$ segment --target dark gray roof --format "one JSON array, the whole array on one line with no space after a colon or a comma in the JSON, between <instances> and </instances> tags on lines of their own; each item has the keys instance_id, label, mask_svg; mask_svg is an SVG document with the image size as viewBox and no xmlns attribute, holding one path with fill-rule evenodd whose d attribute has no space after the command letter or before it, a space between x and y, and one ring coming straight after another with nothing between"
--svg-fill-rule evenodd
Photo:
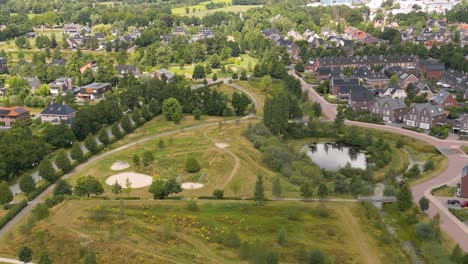
<instances>
[{"instance_id":1,"label":"dark gray roof","mask_svg":"<svg viewBox=\"0 0 468 264\"><path fill-rule=\"evenodd\" d=\"M66 105L62 104L51 103L39 114L44 115L55 115L66 116L72 114L76 112L76 110Z\"/></svg>"},{"instance_id":2,"label":"dark gray roof","mask_svg":"<svg viewBox=\"0 0 468 264\"><path fill-rule=\"evenodd\" d=\"M135 74L137 70L137 67L134 65L116 65L115 68L118 74L122 74L120 75L127 74Z\"/></svg>"},{"instance_id":3,"label":"dark gray roof","mask_svg":"<svg viewBox=\"0 0 468 264\"><path fill-rule=\"evenodd\" d=\"M427 109L431 115L432 116L438 116L444 114L445 114L444 109L439 105L434 105L430 103L422 103L420 104L413 104L412 108L413 107L416 108L416 109L418 113L422 111L423 109Z\"/></svg>"},{"instance_id":4,"label":"dark gray roof","mask_svg":"<svg viewBox=\"0 0 468 264\"><path fill-rule=\"evenodd\" d=\"M367 89L361 86L355 86L350 88L350 100L355 101L372 101L375 99L373 93Z\"/></svg>"},{"instance_id":5,"label":"dark gray roof","mask_svg":"<svg viewBox=\"0 0 468 264\"><path fill-rule=\"evenodd\" d=\"M26 77L25 79L28 81L29 85L33 88L38 88L41 84L40 80L36 77Z\"/></svg>"},{"instance_id":6,"label":"dark gray roof","mask_svg":"<svg viewBox=\"0 0 468 264\"><path fill-rule=\"evenodd\" d=\"M441 104L447 97L451 95L449 92L444 89L441 89L435 96L434 94L433 101L437 104Z\"/></svg>"},{"instance_id":7,"label":"dark gray roof","mask_svg":"<svg viewBox=\"0 0 468 264\"><path fill-rule=\"evenodd\" d=\"M404 100L405 99L394 99L391 97L382 97L375 100L380 104L378 105L382 106L386 103L388 103L391 109L394 110L402 109L407 108L407 106Z\"/></svg>"}]
</instances>

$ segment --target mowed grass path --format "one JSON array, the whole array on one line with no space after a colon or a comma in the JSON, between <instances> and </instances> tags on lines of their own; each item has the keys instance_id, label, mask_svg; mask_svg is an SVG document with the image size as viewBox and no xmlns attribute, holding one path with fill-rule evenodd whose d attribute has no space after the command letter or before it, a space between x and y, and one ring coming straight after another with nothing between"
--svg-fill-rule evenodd
<instances>
[{"instance_id":1,"label":"mowed grass path","mask_svg":"<svg viewBox=\"0 0 468 264\"><path fill-rule=\"evenodd\" d=\"M71 200L55 207L48 218L38 222L30 234L22 234L16 231L0 240L0 254L6 256L15 256L19 247L27 244L33 248L35 260L46 249L55 263L76 263L80 261L80 250L89 249L97 253L99 263L239 263L239 248L227 246L224 241L229 233L234 232L239 236L240 240L253 244L257 243L278 253L281 263L296 263L300 251L319 249L324 252L331 263L403 263L407 261L396 245L383 245L378 242L379 231L365 221L362 207L356 203L312 203L290 202L269 202L263 207L256 206L253 202L243 201L230 202L224 201L210 201L198 202L198 211L189 210L186 201L125 201L121 211L118 201L77 201ZM282 227L286 230L286 243L282 245L277 244L277 233ZM120 217L122 210L124 218Z\"/></svg>"}]
</instances>

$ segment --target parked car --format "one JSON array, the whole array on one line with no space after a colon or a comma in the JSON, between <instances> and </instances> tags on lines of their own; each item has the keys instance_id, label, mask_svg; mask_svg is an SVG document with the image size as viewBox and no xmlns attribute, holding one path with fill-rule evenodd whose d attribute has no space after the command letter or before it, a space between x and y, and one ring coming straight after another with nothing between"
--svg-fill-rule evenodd
<instances>
[{"instance_id":1,"label":"parked car","mask_svg":"<svg viewBox=\"0 0 468 264\"><path fill-rule=\"evenodd\" d=\"M460 201L455 199L448 199L447 202L448 205L460 205ZM467 205L468 207L468 204Z\"/></svg>"},{"instance_id":2,"label":"parked car","mask_svg":"<svg viewBox=\"0 0 468 264\"><path fill-rule=\"evenodd\" d=\"M462 208L467 207L468 207L468 201L463 201L460 205Z\"/></svg>"}]
</instances>

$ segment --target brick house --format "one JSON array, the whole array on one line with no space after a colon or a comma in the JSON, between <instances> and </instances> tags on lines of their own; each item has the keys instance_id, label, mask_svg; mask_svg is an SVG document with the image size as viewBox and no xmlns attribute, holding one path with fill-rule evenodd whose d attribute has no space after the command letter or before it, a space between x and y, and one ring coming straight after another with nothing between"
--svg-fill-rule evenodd
<instances>
[{"instance_id":1,"label":"brick house","mask_svg":"<svg viewBox=\"0 0 468 264\"><path fill-rule=\"evenodd\" d=\"M400 86L404 89L408 88L407 87L410 83L414 84L418 82L419 80L414 74L402 73L399 77Z\"/></svg>"},{"instance_id":2,"label":"brick house","mask_svg":"<svg viewBox=\"0 0 468 264\"><path fill-rule=\"evenodd\" d=\"M118 73L120 77L122 77L127 74L128 75L132 75L136 78L138 78L140 75L140 71L136 65L116 65L115 68L116 72Z\"/></svg>"},{"instance_id":3,"label":"brick house","mask_svg":"<svg viewBox=\"0 0 468 264\"><path fill-rule=\"evenodd\" d=\"M11 127L12 124L16 121L26 120L30 118L30 110L27 108L19 106L14 106L12 107L0 107L0 127Z\"/></svg>"},{"instance_id":4,"label":"brick house","mask_svg":"<svg viewBox=\"0 0 468 264\"><path fill-rule=\"evenodd\" d=\"M417 71L422 74L426 76L427 78L432 79L440 80L443 72L445 71L445 67L444 63L443 63L438 60L433 59L429 59L427 60L422 60L418 61L417 66Z\"/></svg>"},{"instance_id":5,"label":"brick house","mask_svg":"<svg viewBox=\"0 0 468 264\"><path fill-rule=\"evenodd\" d=\"M153 78L156 78L160 80L163 80L161 79L166 78L167 83L168 82L173 80L175 75L171 72L164 68L163 69L157 70L151 74L152 79Z\"/></svg>"},{"instance_id":6,"label":"brick house","mask_svg":"<svg viewBox=\"0 0 468 264\"><path fill-rule=\"evenodd\" d=\"M367 89L361 86L357 86L355 87L351 87L349 90L349 98L348 103L349 105L354 111L369 110L373 107L375 99L373 93Z\"/></svg>"},{"instance_id":7,"label":"brick house","mask_svg":"<svg viewBox=\"0 0 468 264\"><path fill-rule=\"evenodd\" d=\"M66 124L71 124L72 121L75 116L77 111L74 109L64 104L62 104L50 103L40 114L40 118L42 122L48 122L55 125L62 123L62 122Z\"/></svg>"},{"instance_id":8,"label":"brick house","mask_svg":"<svg viewBox=\"0 0 468 264\"><path fill-rule=\"evenodd\" d=\"M55 96L59 95L64 94L68 91L73 92L75 85L74 87L74 83L73 78L62 77L60 78L59 78L53 82L48 84L49 87L52 95Z\"/></svg>"},{"instance_id":9,"label":"brick house","mask_svg":"<svg viewBox=\"0 0 468 264\"><path fill-rule=\"evenodd\" d=\"M444 110L441 106L428 103L424 103L420 104L414 104L408 109L406 117L406 125L412 127L417 127L429 130L433 125L440 124L444 123L446 119L446 115Z\"/></svg>"},{"instance_id":10,"label":"brick house","mask_svg":"<svg viewBox=\"0 0 468 264\"><path fill-rule=\"evenodd\" d=\"M336 77L332 77L329 85L330 86L329 93L334 95L338 95L336 94L340 93L340 88L343 87L355 87L359 86L359 80L356 78L346 78Z\"/></svg>"},{"instance_id":11,"label":"brick house","mask_svg":"<svg viewBox=\"0 0 468 264\"><path fill-rule=\"evenodd\" d=\"M468 134L468 114L465 114L454 120L452 131L454 133L464 134L464 135Z\"/></svg>"},{"instance_id":12,"label":"brick house","mask_svg":"<svg viewBox=\"0 0 468 264\"><path fill-rule=\"evenodd\" d=\"M381 98L377 98L370 112L378 116L383 120L390 123L403 122L405 121L407 110L407 106L404 99L394 99L390 97L385 97Z\"/></svg>"},{"instance_id":13,"label":"brick house","mask_svg":"<svg viewBox=\"0 0 468 264\"><path fill-rule=\"evenodd\" d=\"M318 80L323 81L328 80L332 77L341 77L341 69L338 67L318 67L318 68L315 75Z\"/></svg>"},{"instance_id":14,"label":"brick house","mask_svg":"<svg viewBox=\"0 0 468 264\"><path fill-rule=\"evenodd\" d=\"M461 177L460 192L460 197L467 198L468 198L468 165L462 169Z\"/></svg>"},{"instance_id":15,"label":"brick house","mask_svg":"<svg viewBox=\"0 0 468 264\"><path fill-rule=\"evenodd\" d=\"M454 107L458 105L456 98L456 95L450 93L444 89L441 89L438 93L434 95L432 100L433 100L434 103L442 106L443 107Z\"/></svg>"}]
</instances>

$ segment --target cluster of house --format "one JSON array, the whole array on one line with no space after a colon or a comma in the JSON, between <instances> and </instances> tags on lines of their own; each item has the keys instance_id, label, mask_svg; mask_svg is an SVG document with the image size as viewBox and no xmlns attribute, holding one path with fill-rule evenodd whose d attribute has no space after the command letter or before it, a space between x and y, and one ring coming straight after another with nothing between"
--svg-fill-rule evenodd
<instances>
[{"instance_id":1,"label":"cluster of house","mask_svg":"<svg viewBox=\"0 0 468 264\"><path fill-rule=\"evenodd\" d=\"M452 70L446 70L444 64L432 59L422 60L414 56L401 55L394 56L365 56L331 57L311 59L307 62L306 70L314 74L317 80L324 81L329 81L329 94L334 95L337 99L347 101L350 107L356 111L369 111L390 123L403 123L408 126L426 129L430 129L433 125L452 124L454 132L468 133L468 115L464 115L456 120L447 120L447 113L444 109L458 106L456 92L462 94L466 97L468 93L468 78L465 74ZM426 99L427 103L416 103L410 106L406 105L405 100L407 96L407 87L411 84L414 88L414 95ZM423 76L428 79L438 80L440 85L444 87L437 92L433 87L416 76ZM351 76L345 76L343 71L346 67L352 70ZM382 71L372 71L377 66L383 66ZM393 75L398 77L395 84L395 77L392 84L389 84Z\"/></svg>"},{"instance_id":2,"label":"cluster of house","mask_svg":"<svg viewBox=\"0 0 468 264\"><path fill-rule=\"evenodd\" d=\"M43 122L47 122L55 125L63 123L69 125L71 124L76 114L76 110L64 104L51 103L44 109L43 109L39 115L40 120ZM30 119L30 109L20 106L14 106L10 107L0 107L0 128L8 128L12 126L14 122L19 121L24 121Z\"/></svg>"},{"instance_id":3,"label":"cluster of house","mask_svg":"<svg viewBox=\"0 0 468 264\"><path fill-rule=\"evenodd\" d=\"M206 27L201 28L197 33L192 35L188 34L184 27L182 26L178 26L176 27L175 27L171 34L169 34L161 36L161 41L165 43L169 43L173 40L172 39L178 36L189 36L190 38L190 42L194 42L199 40L212 38L214 37L214 33L210 28Z\"/></svg>"},{"instance_id":4,"label":"cluster of house","mask_svg":"<svg viewBox=\"0 0 468 264\"><path fill-rule=\"evenodd\" d=\"M105 38L106 38L105 34L100 32L92 33L91 28L87 26L83 26L76 24L66 24L63 28L63 33L68 35L67 42L71 48L86 47L95 46L94 49L99 50L104 48L106 44ZM141 31L138 29L134 29L127 34L121 35L117 29L112 29L111 33L115 38L110 42L113 44L120 43L124 43L131 44L141 35ZM90 42L94 42L95 40L96 44L90 44Z\"/></svg>"}]
</instances>

